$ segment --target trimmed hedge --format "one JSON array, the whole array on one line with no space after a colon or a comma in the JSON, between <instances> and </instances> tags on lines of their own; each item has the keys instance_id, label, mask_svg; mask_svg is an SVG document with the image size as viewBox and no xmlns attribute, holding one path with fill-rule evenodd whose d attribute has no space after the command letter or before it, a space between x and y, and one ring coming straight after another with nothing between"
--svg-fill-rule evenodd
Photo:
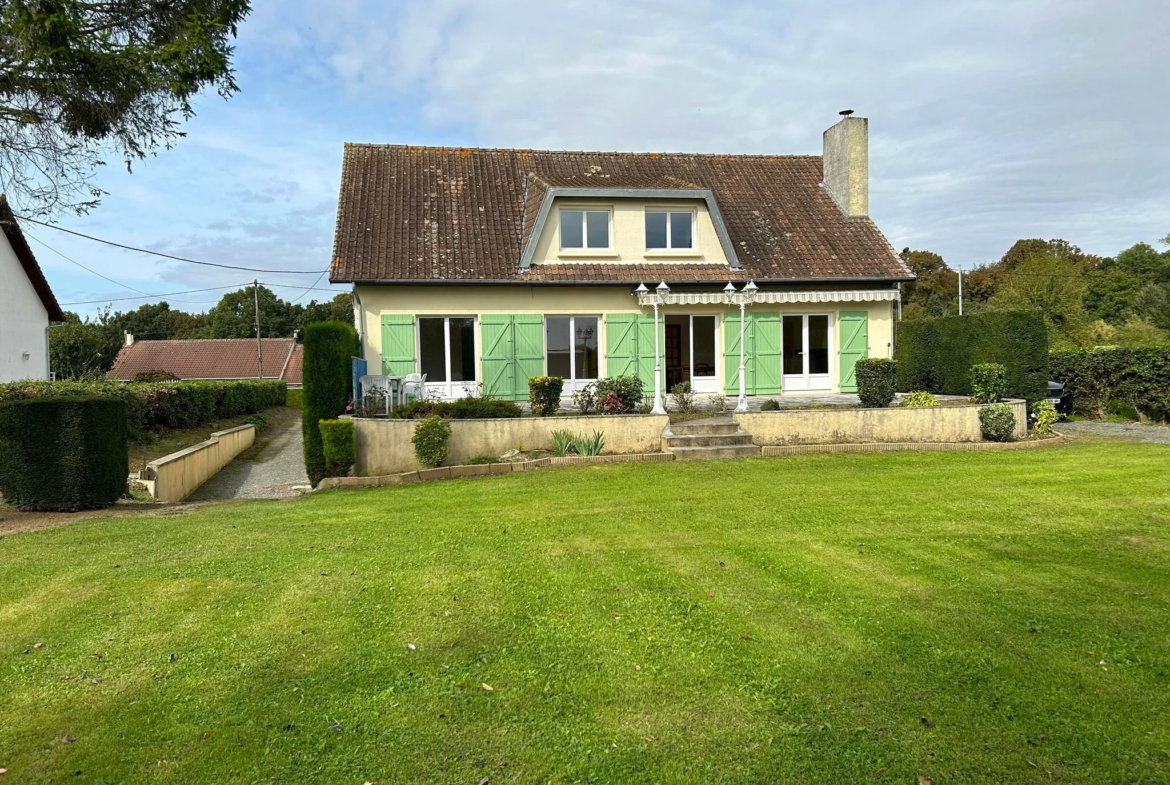
<instances>
[{"instance_id":1,"label":"trimmed hedge","mask_svg":"<svg viewBox=\"0 0 1170 785\"><path fill-rule=\"evenodd\" d=\"M450 401L416 400L404 406L394 406L389 415L391 419L422 419L434 414L446 419L472 419L517 418L522 416L522 410L516 403L487 397L467 397Z\"/></svg>"},{"instance_id":2,"label":"trimmed hedge","mask_svg":"<svg viewBox=\"0 0 1170 785\"><path fill-rule=\"evenodd\" d=\"M352 382L351 359L358 351L357 333L352 326L341 322L321 322L307 325L304 338L302 423L304 460L311 483L315 486L328 474L319 421L334 419L344 413L350 399Z\"/></svg>"},{"instance_id":3,"label":"trimmed hedge","mask_svg":"<svg viewBox=\"0 0 1170 785\"><path fill-rule=\"evenodd\" d=\"M0 385L0 401L68 397L113 397L125 402L129 437L139 442L147 434L169 429L188 428L218 419L251 414L286 403L287 385L279 380L200 381L166 383L129 383L104 380L92 382L64 381L59 382L29 381Z\"/></svg>"},{"instance_id":4,"label":"trimmed hedge","mask_svg":"<svg viewBox=\"0 0 1170 785\"><path fill-rule=\"evenodd\" d=\"M319 422L327 471L333 473L345 470L352 466L356 460L354 433L354 422L349 419L338 419L336 420L323 420Z\"/></svg>"},{"instance_id":5,"label":"trimmed hedge","mask_svg":"<svg viewBox=\"0 0 1170 785\"><path fill-rule=\"evenodd\" d=\"M881 408L889 406L895 396L896 388L897 362L881 358L867 358L856 361L855 372L860 401L866 408Z\"/></svg>"},{"instance_id":6,"label":"trimmed hedge","mask_svg":"<svg viewBox=\"0 0 1170 785\"><path fill-rule=\"evenodd\" d=\"M1032 401L1046 397L1049 374L1048 331L1040 314L1027 312L994 311L970 315L907 321L898 323L895 358L898 364L897 387L900 392L919 390L952 395L971 395L973 391L972 366L984 363L998 363L1006 368L1005 396Z\"/></svg>"},{"instance_id":7,"label":"trimmed hedge","mask_svg":"<svg viewBox=\"0 0 1170 785\"><path fill-rule=\"evenodd\" d=\"M303 389L299 388L289 388L287 391L287 395L285 403L286 406L299 409L303 407Z\"/></svg>"},{"instance_id":8,"label":"trimmed hedge","mask_svg":"<svg viewBox=\"0 0 1170 785\"><path fill-rule=\"evenodd\" d=\"M998 442L1006 442L1013 440L1016 423L1016 419L1010 405L1002 402L981 407L979 413L982 435L986 440Z\"/></svg>"},{"instance_id":9,"label":"trimmed hedge","mask_svg":"<svg viewBox=\"0 0 1170 785\"><path fill-rule=\"evenodd\" d=\"M114 398L73 396L66 398L35 398L0 403L0 491L7 502L23 510L42 511L72 511L101 508L116 502L126 491L129 468L126 403Z\"/></svg>"},{"instance_id":10,"label":"trimmed hedge","mask_svg":"<svg viewBox=\"0 0 1170 785\"><path fill-rule=\"evenodd\" d=\"M1052 354L1051 361L1052 379L1065 383L1073 396L1075 409L1080 413L1101 418L1109 409L1132 406L1142 416L1157 420L1170 420L1170 348L1139 348L1135 349L1094 349Z\"/></svg>"},{"instance_id":11,"label":"trimmed hedge","mask_svg":"<svg viewBox=\"0 0 1170 785\"><path fill-rule=\"evenodd\" d=\"M416 426L412 439L417 460L425 467L439 467L449 455L449 441L451 433L451 425L436 414L425 418Z\"/></svg>"}]
</instances>

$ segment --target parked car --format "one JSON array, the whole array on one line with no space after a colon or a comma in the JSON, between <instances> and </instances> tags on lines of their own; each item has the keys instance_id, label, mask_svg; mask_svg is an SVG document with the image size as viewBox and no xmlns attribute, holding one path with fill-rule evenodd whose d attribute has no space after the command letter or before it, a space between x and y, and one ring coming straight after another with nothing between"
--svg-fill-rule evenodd
<instances>
[{"instance_id":1,"label":"parked car","mask_svg":"<svg viewBox=\"0 0 1170 785\"><path fill-rule=\"evenodd\" d=\"M1057 381L1048 381L1048 393L1046 399L1053 404L1056 410L1062 417L1066 417L1072 413L1073 405L1073 398L1071 393L1065 384Z\"/></svg>"}]
</instances>

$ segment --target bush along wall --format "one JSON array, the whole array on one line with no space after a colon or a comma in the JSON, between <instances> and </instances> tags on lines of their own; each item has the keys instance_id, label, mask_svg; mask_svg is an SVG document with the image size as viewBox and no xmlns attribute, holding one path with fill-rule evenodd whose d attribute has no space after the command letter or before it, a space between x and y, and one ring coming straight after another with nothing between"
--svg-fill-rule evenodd
<instances>
[{"instance_id":1,"label":"bush along wall","mask_svg":"<svg viewBox=\"0 0 1170 785\"><path fill-rule=\"evenodd\" d=\"M1052 354L1051 360L1052 379L1066 384L1073 396L1074 406L1079 413L1094 417L1102 417L1110 409L1119 404L1133 407L1141 417L1157 420L1170 421L1170 348L1144 348L1140 349L1096 349Z\"/></svg>"},{"instance_id":2,"label":"bush along wall","mask_svg":"<svg viewBox=\"0 0 1170 785\"><path fill-rule=\"evenodd\" d=\"M118 398L76 397L64 398L37 398L0 403L0 491L7 502L23 510L46 511L72 511L101 508L112 504L125 493L129 471L126 404Z\"/></svg>"},{"instance_id":3,"label":"bush along wall","mask_svg":"<svg viewBox=\"0 0 1170 785\"><path fill-rule=\"evenodd\" d=\"M323 451L326 461L326 468L330 475L346 472L356 462L355 443L355 427L352 419L339 419L337 420L322 420L319 424L322 437Z\"/></svg>"},{"instance_id":4,"label":"bush along wall","mask_svg":"<svg viewBox=\"0 0 1170 785\"><path fill-rule=\"evenodd\" d=\"M188 428L218 419L251 414L285 403L287 392L286 383L278 380L240 380L235 381L156 383L126 383L114 381L80 382L19 382L0 385L0 401L52 398L95 397L113 397L125 402L129 438L138 441L146 435L169 429Z\"/></svg>"},{"instance_id":5,"label":"bush along wall","mask_svg":"<svg viewBox=\"0 0 1170 785\"><path fill-rule=\"evenodd\" d=\"M971 395L973 391L972 366L984 363L997 363L1005 367L1004 395L1036 402L1046 396L1049 373L1048 334L1041 315L1033 313L996 311L969 315L899 322L898 326L895 356L897 363L897 387L900 392L920 390L951 395Z\"/></svg>"},{"instance_id":6,"label":"bush along wall","mask_svg":"<svg viewBox=\"0 0 1170 785\"><path fill-rule=\"evenodd\" d=\"M892 360L879 358L859 359L854 367L860 401L865 407L878 408L889 406L895 396L897 368L897 363Z\"/></svg>"},{"instance_id":7,"label":"bush along wall","mask_svg":"<svg viewBox=\"0 0 1170 785\"><path fill-rule=\"evenodd\" d=\"M328 474L319 421L334 419L345 412L351 393L351 359L358 351L357 333L352 326L339 322L323 322L308 325L304 333L302 425L306 471L314 486Z\"/></svg>"}]
</instances>

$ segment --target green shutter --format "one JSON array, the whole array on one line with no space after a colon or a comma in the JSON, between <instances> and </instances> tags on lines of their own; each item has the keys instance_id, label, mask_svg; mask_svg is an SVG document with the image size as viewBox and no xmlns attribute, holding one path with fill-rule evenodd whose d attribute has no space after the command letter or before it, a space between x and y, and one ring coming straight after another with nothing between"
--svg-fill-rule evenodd
<instances>
[{"instance_id":1,"label":"green shutter","mask_svg":"<svg viewBox=\"0 0 1170 785\"><path fill-rule=\"evenodd\" d=\"M724 365L725 391L727 395L739 395L740 333L740 314L736 312L725 312L723 318L724 348ZM751 348L749 332L750 322L745 327L746 346L745 353ZM748 363L750 353L745 355L745 367ZM750 372L746 376L746 381L750 383Z\"/></svg>"},{"instance_id":2,"label":"green shutter","mask_svg":"<svg viewBox=\"0 0 1170 785\"><path fill-rule=\"evenodd\" d=\"M482 350L481 355L482 376L485 394L499 398L510 399L514 396L515 382L515 368L513 344L513 325L511 316L487 314L480 317Z\"/></svg>"},{"instance_id":3,"label":"green shutter","mask_svg":"<svg viewBox=\"0 0 1170 785\"><path fill-rule=\"evenodd\" d=\"M402 376L415 372L415 343L414 318L410 315L396 315L382 314L381 319L381 329L382 375Z\"/></svg>"},{"instance_id":4,"label":"green shutter","mask_svg":"<svg viewBox=\"0 0 1170 785\"><path fill-rule=\"evenodd\" d=\"M849 312L843 311L838 314L839 346L840 392L856 392L857 388L855 366L857 360L868 357L868 315L866 311Z\"/></svg>"},{"instance_id":5,"label":"green shutter","mask_svg":"<svg viewBox=\"0 0 1170 785\"><path fill-rule=\"evenodd\" d=\"M513 400L528 400L528 380L533 377L542 376L544 371L544 347L543 342L544 332L543 319L540 314L513 315L513 340L515 365L513 395Z\"/></svg>"},{"instance_id":6,"label":"green shutter","mask_svg":"<svg viewBox=\"0 0 1170 785\"><path fill-rule=\"evenodd\" d=\"M754 395L772 395L781 393L781 316L779 312L757 312L749 314L752 337L752 341L749 345L754 360L748 380L750 384L748 392Z\"/></svg>"},{"instance_id":7,"label":"green shutter","mask_svg":"<svg viewBox=\"0 0 1170 785\"><path fill-rule=\"evenodd\" d=\"M605 314L606 356L606 366L605 375L609 377L627 375L638 375L638 322L639 314Z\"/></svg>"}]
</instances>

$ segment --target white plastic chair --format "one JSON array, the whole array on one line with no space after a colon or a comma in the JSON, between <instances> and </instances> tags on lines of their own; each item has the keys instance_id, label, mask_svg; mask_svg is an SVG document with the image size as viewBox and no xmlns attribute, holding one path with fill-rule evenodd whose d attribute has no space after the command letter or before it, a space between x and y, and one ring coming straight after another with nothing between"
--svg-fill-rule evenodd
<instances>
[{"instance_id":1,"label":"white plastic chair","mask_svg":"<svg viewBox=\"0 0 1170 785\"><path fill-rule=\"evenodd\" d=\"M400 403L404 405L409 402L411 397L416 399L424 397L424 386L427 376L426 374L412 373L403 377L399 387Z\"/></svg>"},{"instance_id":2,"label":"white plastic chair","mask_svg":"<svg viewBox=\"0 0 1170 785\"><path fill-rule=\"evenodd\" d=\"M383 400L387 414L394 400L395 382L396 377L381 375L363 375L358 379L362 397L372 394L379 395Z\"/></svg>"}]
</instances>

